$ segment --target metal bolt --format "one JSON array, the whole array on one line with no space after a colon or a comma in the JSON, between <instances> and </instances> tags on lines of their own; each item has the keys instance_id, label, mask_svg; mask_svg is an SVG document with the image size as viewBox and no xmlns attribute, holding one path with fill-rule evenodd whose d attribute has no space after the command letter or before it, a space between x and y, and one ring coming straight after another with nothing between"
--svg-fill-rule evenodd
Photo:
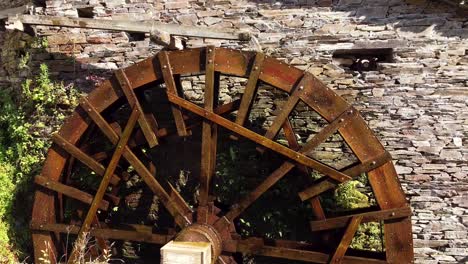
<instances>
[{"instance_id":1,"label":"metal bolt","mask_svg":"<svg viewBox=\"0 0 468 264\"><path fill-rule=\"evenodd\" d=\"M353 110L351 110L350 109L349 114L353 114Z\"/></svg>"},{"instance_id":2,"label":"metal bolt","mask_svg":"<svg viewBox=\"0 0 468 264\"><path fill-rule=\"evenodd\" d=\"M93 110L90 108L87 109L89 113L90 112Z\"/></svg>"},{"instance_id":3,"label":"metal bolt","mask_svg":"<svg viewBox=\"0 0 468 264\"><path fill-rule=\"evenodd\" d=\"M258 70L258 66L256 66L255 65L254 70Z\"/></svg>"},{"instance_id":4,"label":"metal bolt","mask_svg":"<svg viewBox=\"0 0 468 264\"><path fill-rule=\"evenodd\" d=\"M344 119L342 118L338 121L340 122L344 122Z\"/></svg>"},{"instance_id":5,"label":"metal bolt","mask_svg":"<svg viewBox=\"0 0 468 264\"><path fill-rule=\"evenodd\" d=\"M163 65L163 68L166 69L167 67L167 65Z\"/></svg>"},{"instance_id":6,"label":"metal bolt","mask_svg":"<svg viewBox=\"0 0 468 264\"><path fill-rule=\"evenodd\" d=\"M396 215L394 211L393 213L392 211L391 216L395 216Z\"/></svg>"},{"instance_id":7,"label":"metal bolt","mask_svg":"<svg viewBox=\"0 0 468 264\"><path fill-rule=\"evenodd\" d=\"M212 63L212 60L210 59L207 61L210 63Z\"/></svg>"},{"instance_id":8,"label":"metal bolt","mask_svg":"<svg viewBox=\"0 0 468 264\"><path fill-rule=\"evenodd\" d=\"M304 88L305 87L301 86L300 85L299 90L303 90Z\"/></svg>"},{"instance_id":9,"label":"metal bolt","mask_svg":"<svg viewBox=\"0 0 468 264\"><path fill-rule=\"evenodd\" d=\"M376 161L372 161L371 164L373 166L377 165L376 164Z\"/></svg>"},{"instance_id":10,"label":"metal bolt","mask_svg":"<svg viewBox=\"0 0 468 264\"><path fill-rule=\"evenodd\" d=\"M212 49L208 49L208 52L212 52Z\"/></svg>"}]
</instances>

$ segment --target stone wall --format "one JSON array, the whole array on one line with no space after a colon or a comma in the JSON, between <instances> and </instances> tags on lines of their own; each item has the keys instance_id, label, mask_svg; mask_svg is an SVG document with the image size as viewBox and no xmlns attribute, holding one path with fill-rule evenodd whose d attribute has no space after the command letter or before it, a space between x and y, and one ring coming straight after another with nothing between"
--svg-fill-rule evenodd
<instances>
[{"instance_id":1,"label":"stone wall","mask_svg":"<svg viewBox=\"0 0 468 264\"><path fill-rule=\"evenodd\" d=\"M414 211L413 222L414 244L417 263L465 263L468 259L468 22L467 15L457 15L453 9L433 1L415 0L408 1L394 0L281 0L277 1L259 0L213 0L199 1L177 0L93 0L83 1L61 0L46 0L45 7L35 10L39 14L76 17L81 16L109 19L151 19L171 23L246 30L255 34L264 52L313 73L357 107L392 155L399 174ZM90 91L95 84L108 77L110 71L133 63L156 53L161 47L150 42L148 35L92 30L36 27L37 34L47 37L49 44L48 53L36 54L31 64L47 62L56 78L73 83L84 91ZM339 64L332 56L336 50L354 48L393 48L393 59L379 64L377 70L359 73ZM192 47L210 44L243 49L253 48L254 44L229 41L194 39L188 39L188 46ZM244 80L224 81L224 101L228 101L240 93L238 87L245 84ZM197 84L203 80L186 80L184 85L192 99L197 99ZM4 70L3 83L16 78Z\"/></svg>"}]
</instances>

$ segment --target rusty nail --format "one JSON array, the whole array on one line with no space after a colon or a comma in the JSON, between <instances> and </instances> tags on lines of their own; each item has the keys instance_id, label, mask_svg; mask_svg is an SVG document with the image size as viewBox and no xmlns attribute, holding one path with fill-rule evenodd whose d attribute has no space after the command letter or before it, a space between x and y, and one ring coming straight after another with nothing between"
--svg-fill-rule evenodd
<instances>
[{"instance_id":1,"label":"rusty nail","mask_svg":"<svg viewBox=\"0 0 468 264\"><path fill-rule=\"evenodd\" d=\"M372 161L371 164L371 165L375 166L376 165L376 161Z\"/></svg>"},{"instance_id":2,"label":"rusty nail","mask_svg":"<svg viewBox=\"0 0 468 264\"><path fill-rule=\"evenodd\" d=\"M258 66L255 66L254 69L257 70L258 70Z\"/></svg>"},{"instance_id":3,"label":"rusty nail","mask_svg":"<svg viewBox=\"0 0 468 264\"><path fill-rule=\"evenodd\" d=\"M392 211L391 216L395 216L395 212L393 212Z\"/></svg>"},{"instance_id":4,"label":"rusty nail","mask_svg":"<svg viewBox=\"0 0 468 264\"><path fill-rule=\"evenodd\" d=\"M165 65L163 65L163 68L166 69L168 67Z\"/></svg>"},{"instance_id":5,"label":"rusty nail","mask_svg":"<svg viewBox=\"0 0 468 264\"><path fill-rule=\"evenodd\" d=\"M338 121L340 122L344 122L344 119L342 118Z\"/></svg>"},{"instance_id":6,"label":"rusty nail","mask_svg":"<svg viewBox=\"0 0 468 264\"><path fill-rule=\"evenodd\" d=\"M208 62L211 63L212 63L212 60L210 58Z\"/></svg>"}]
</instances>

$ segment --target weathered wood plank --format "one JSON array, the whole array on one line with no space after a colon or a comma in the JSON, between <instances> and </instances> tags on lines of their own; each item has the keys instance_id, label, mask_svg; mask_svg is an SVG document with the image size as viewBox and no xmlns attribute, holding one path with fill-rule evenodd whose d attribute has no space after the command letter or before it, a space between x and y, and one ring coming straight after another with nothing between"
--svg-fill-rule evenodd
<instances>
[{"instance_id":1,"label":"weathered wood plank","mask_svg":"<svg viewBox=\"0 0 468 264\"><path fill-rule=\"evenodd\" d=\"M257 91L258 82L261 70L262 70L265 56L263 53L257 53L252 67L250 73L244 92L242 96L241 103L236 117L235 124L243 125L245 121L248 117L250 112L251 107Z\"/></svg>"},{"instance_id":2,"label":"weathered wood plank","mask_svg":"<svg viewBox=\"0 0 468 264\"><path fill-rule=\"evenodd\" d=\"M162 245L168 242L172 239L172 235L166 235L156 234L149 232L143 232L136 230L126 230L107 228L94 228L89 231L91 236L99 237L105 239L109 239L131 241L142 242L154 244ZM34 224L33 222L30 226L32 230L38 231L43 231L59 233L68 234L78 234L81 227L76 225L56 224L46 223L48 224Z\"/></svg>"},{"instance_id":3,"label":"weathered wood plank","mask_svg":"<svg viewBox=\"0 0 468 264\"><path fill-rule=\"evenodd\" d=\"M362 216L353 216L350 221L341 240L332 257L329 263L342 263L345 254L362 220Z\"/></svg>"},{"instance_id":4,"label":"weathered wood plank","mask_svg":"<svg viewBox=\"0 0 468 264\"><path fill-rule=\"evenodd\" d=\"M239 32L223 30L216 30L209 28L190 26L183 26L176 24L167 24L154 21L140 21L118 20L112 20L85 18L76 18L49 16L32 15L22 15L15 17L11 17L8 22L12 23L15 21L19 21L24 24L34 25L55 26L80 28L97 29L122 31L133 32L150 33L156 28L160 31L166 32L171 35L180 36L186 36L219 39L226 39L246 41L250 40L250 34L247 32Z\"/></svg>"},{"instance_id":5,"label":"weathered wood plank","mask_svg":"<svg viewBox=\"0 0 468 264\"><path fill-rule=\"evenodd\" d=\"M216 161L217 135L217 128L215 124L207 120L203 120L202 127L201 163L200 182L200 187L199 204L204 207L208 202L209 195L212 176L213 175ZM214 69L215 50L213 46L206 47L205 79L204 102L204 108L206 111L213 112L218 100L218 93L216 85L217 81Z\"/></svg>"},{"instance_id":6,"label":"weathered wood plank","mask_svg":"<svg viewBox=\"0 0 468 264\"><path fill-rule=\"evenodd\" d=\"M362 223L371 222L376 222L385 220L389 220L402 218L406 217L411 216L412 212L410 207L403 207L401 208L391 209L357 214L345 216L330 218L326 220L315 221L311 221L310 224L312 231L317 231L335 229L341 228L346 226L350 219L355 216L362 216Z\"/></svg>"},{"instance_id":7,"label":"weathered wood plank","mask_svg":"<svg viewBox=\"0 0 468 264\"><path fill-rule=\"evenodd\" d=\"M69 197L87 204L91 204L93 200L93 196L92 195L80 190L70 186L61 183L50 179L40 175L37 175L34 180L35 183L41 186L51 190ZM107 212L109 205L109 201L102 200L99 205L99 208Z\"/></svg>"},{"instance_id":8,"label":"weathered wood plank","mask_svg":"<svg viewBox=\"0 0 468 264\"><path fill-rule=\"evenodd\" d=\"M150 122L146 117L135 93L132 88L130 83L124 71L120 69L114 72L115 76L119 83L128 101L131 108L135 108L142 113L139 118L138 122L143 133L148 143L151 148L158 145L158 141L157 137L155 133L152 129Z\"/></svg>"},{"instance_id":9,"label":"weathered wood plank","mask_svg":"<svg viewBox=\"0 0 468 264\"><path fill-rule=\"evenodd\" d=\"M167 93L173 95L178 96L178 92L177 89L172 70L171 62L170 62L168 54L166 51L161 51L158 55L163 76L167 91ZM180 108L176 106L172 106L172 110L176 126L179 136L188 136L189 134L187 131L186 125L183 116L183 114Z\"/></svg>"}]
</instances>

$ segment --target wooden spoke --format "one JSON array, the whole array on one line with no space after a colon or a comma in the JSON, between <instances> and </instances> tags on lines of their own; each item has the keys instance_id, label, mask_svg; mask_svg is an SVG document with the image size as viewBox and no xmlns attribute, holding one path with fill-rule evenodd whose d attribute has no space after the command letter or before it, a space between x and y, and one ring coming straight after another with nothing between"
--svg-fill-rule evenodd
<instances>
[{"instance_id":1,"label":"wooden spoke","mask_svg":"<svg viewBox=\"0 0 468 264\"><path fill-rule=\"evenodd\" d=\"M80 190L70 186L63 184L40 175L35 177L35 183L44 187L51 190L69 197L87 204L91 204L93 200L93 196L92 195ZM102 210L107 211L109 206L109 202L102 200L99 204L98 208Z\"/></svg>"},{"instance_id":2,"label":"wooden spoke","mask_svg":"<svg viewBox=\"0 0 468 264\"><path fill-rule=\"evenodd\" d=\"M180 226L185 226L191 223L191 215L184 215L182 212L191 210L186 203L177 203L171 199L169 195L146 167L130 149L128 146L125 146L123 156L143 179L147 185L158 197L165 207L174 218L176 223ZM113 144L117 144L119 137L118 135L97 110L85 98L81 103L82 107L87 110L88 113L92 119Z\"/></svg>"},{"instance_id":3,"label":"wooden spoke","mask_svg":"<svg viewBox=\"0 0 468 264\"><path fill-rule=\"evenodd\" d=\"M158 55L163 76L164 81L166 86L167 92L169 94L176 96L178 95L177 89L174 78L168 54L166 51L161 51ZM186 127L182 112L180 108L176 106L172 106L172 110L177 130L179 136L188 136L189 134Z\"/></svg>"},{"instance_id":4,"label":"wooden spoke","mask_svg":"<svg viewBox=\"0 0 468 264\"><path fill-rule=\"evenodd\" d=\"M302 164L312 168L339 181L345 181L351 178L350 177L324 164L305 156L305 155L290 149L280 144L255 133L218 115L212 112L206 110L192 103L170 94L167 96L171 102L182 107L215 123L224 127L265 147Z\"/></svg>"},{"instance_id":5,"label":"wooden spoke","mask_svg":"<svg viewBox=\"0 0 468 264\"><path fill-rule=\"evenodd\" d=\"M277 246L265 245L262 239L245 239L247 240L231 241L225 241L223 250L227 252L235 253L235 252L252 255L272 257L283 259L295 260L313 263L328 263L330 258L329 254L311 250L304 250L299 248L307 247L309 245L304 245L301 247L300 244L295 242L291 243L284 242ZM364 263L375 264L386 264L386 261L378 259L349 256L344 256L342 263L351 264L360 264ZM287 246L292 245L292 248Z\"/></svg>"},{"instance_id":6,"label":"wooden spoke","mask_svg":"<svg viewBox=\"0 0 468 264\"><path fill-rule=\"evenodd\" d=\"M294 133L294 131L290 121L287 118L282 127L284 132L290 148L294 150L299 150L300 146ZM316 218L317 219L325 219L325 213L321 205L320 201L318 197L315 198L310 200L311 207L313 211ZM298 166L303 175L303 177L306 182L311 182L312 180L310 176L310 172L308 168L302 165Z\"/></svg>"},{"instance_id":7,"label":"wooden spoke","mask_svg":"<svg viewBox=\"0 0 468 264\"><path fill-rule=\"evenodd\" d=\"M299 101L301 95L306 91L311 89L311 77L309 74L305 74L302 79L296 87L296 88L283 105L279 114L274 120L272 124L265 134L265 137L271 139L275 138L278 133L280 129L288 118L290 114Z\"/></svg>"},{"instance_id":8,"label":"wooden spoke","mask_svg":"<svg viewBox=\"0 0 468 264\"><path fill-rule=\"evenodd\" d=\"M91 157L86 154L77 147L66 140L58 133L53 133L52 138L53 142L60 146L63 149L72 156L74 157L88 167L98 175L103 176L105 171L104 166ZM111 182L111 184L116 185L119 183L120 179L117 175L112 175Z\"/></svg>"},{"instance_id":9,"label":"wooden spoke","mask_svg":"<svg viewBox=\"0 0 468 264\"><path fill-rule=\"evenodd\" d=\"M350 221L342 238L331 259L329 263L342 263L343 259L348 248L362 220L362 216L353 216Z\"/></svg>"},{"instance_id":10,"label":"wooden spoke","mask_svg":"<svg viewBox=\"0 0 468 264\"><path fill-rule=\"evenodd\" d=\"M119 83L132 109L137 109L141 114L138 120L141 129L150 147L154 147L154 146L158 145L158 140L156 135L153 129L155 120L150 120L146 117L153 116L150 114L145 115L136 95L124 71L120 69L115 72L115 76Z\"/></svg>"},{"instance_id":11,"label":"wooden spoke","mask_svg":"<svg viewBox=\"0 0 468 264\"><path fill-rule=\"evenodd\" d=\"M91 236L99 237L105 239L132 241L140 242L163 245L168 242L172 239L172 235L166 235L156 234L149 232L143 232L136 230L128 230L105 228L93 228L89 231ZM31 229L33 230L46 231L58 233L71 234L78 234L81 227L76 225L56 224L31 224Z\"/></svg>"},{"instance_id":12,"label":"wooden spoke","mask_svg":"<svg viewBox=\"0 0 468 264\"><path fill-rule=\"evenodd\" d=\"M347 169L342 170L343 173L352 177L356 177L362 174L370 171L379 167L392 160L390 153L385 152L375 159L370 160ZM303 191L300 192L299 195L302 201L304 201L317 196L324 192L334 188L339 184L335 181L326 177L320 179L314 184Z\"/></svg>"},{"instance_id":13,"label":"wooden spoke","mask_svg":"<svg viewBox=\"0 0 468 264\"><path fill-rule=\"evenodd\" d=\"M200 188L199 202L200 206L205 206L208 202L211 181L214 171L216 160L217 134L217 129L216 124L204 119L202 126L202 135L201 158ZM205 80L204 103L204 109L207 111L213 112L218 100L218 87L216 87L217 80L216 80L214 68L215 51L214 47L207 47L206 52L206 71Z\"/></svg>"},{"instance_id":14,"label":"wooden spoke","mask_svg":"<svg viewBox=\"0 0 468 264\"><path fill-rule=\"evenodd\" d=\"M89 230L91 226L92 221L96 216L97 209L103 198L111 178L123 154L128 141L130 137L134 127L139 117L142 113L136 108L134 108L128 122L120 139L117 145L116 149L106 170L97 192L94 197L92 204L88 211L82 226L78 234L78 241L82 240L84 236ZM68 262L69 263L74 263L77 258L77 252L74 248Z\"/></svg>"},{"instance_id":15,"label":"wooden spoke","mask_svg":"<svg viewBox=\"0 0 468 264\"><path fill-rule=\"evenodd\" d=\"M236 118L235 123L240 125L244 125L245 121L248 117L257 91L259 77L262 69L265 56L263 53L257 53L248 79L247 84L243 93L240 105ZM234 136L231 138L236 139L236 137Z\"/></svg>"},{"instance_id":16,"label":"wooden spoke","mask_svg":"<svg viewBox=\"0 0 468 264\"><path fill-rule=\"evenodd\" d=\"M401 207L403 208L390 209L363 213L346 216L336 217L325 220L315 221L311 221L310 224L312 231L318 231L334 229L345 227L352 217L356 217L357 216L362 217L362 223L371 222L375 222L387 220L403 218L406 217L411 216L412 212L410 207Z\"/></svg>"}]
</instances>

